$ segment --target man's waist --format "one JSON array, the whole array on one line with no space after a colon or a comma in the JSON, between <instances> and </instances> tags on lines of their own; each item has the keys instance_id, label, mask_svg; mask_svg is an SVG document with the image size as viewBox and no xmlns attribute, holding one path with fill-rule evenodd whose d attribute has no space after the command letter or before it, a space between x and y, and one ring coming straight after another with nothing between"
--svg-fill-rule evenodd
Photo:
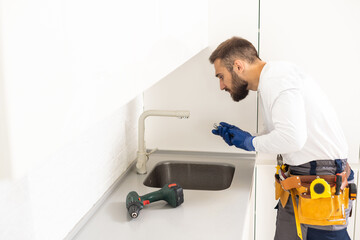
<instances>
[{"instance_id":1,"label":"man's waist","mask_svg":"<svg viewBox=\"0 0 360 240\"><path fill-rule=\"evenodd\" d=\"M299 165L288 165L290 170L290 173L294 175L334 175L341 172L345 171L347 164L347 159L336 159L334 160L313 160L303 164Z\"/></svg>"}]
</instances>

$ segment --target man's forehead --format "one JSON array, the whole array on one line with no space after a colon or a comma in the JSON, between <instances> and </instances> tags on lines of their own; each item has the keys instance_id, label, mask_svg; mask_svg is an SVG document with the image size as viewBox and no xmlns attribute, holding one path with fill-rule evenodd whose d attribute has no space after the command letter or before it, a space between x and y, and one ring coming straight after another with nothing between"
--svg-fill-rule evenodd
<instances>
[{"instance_id":1,"label":"man's forehead","mask_svg":"<svg viewBox=\"0 0 360 240\"><path fill-rule=\"evenodd\" d=\"M222 62L221 59L216 59L214 62L215 72L215 76L217 77L220 75L218 74L223 74L224 72L225 67Z\"/></svg>"},{"instance_id":2,"label":"man's forehead","mask_svg":"<svg viewBox=\"0 0 360 240\"><path fill-rule=\"evenodd\" d=\"M214 61L214 65L219 67L222 66L223 66L222 60L219 58L218 58Z\"/></svg>"}]
</instances>

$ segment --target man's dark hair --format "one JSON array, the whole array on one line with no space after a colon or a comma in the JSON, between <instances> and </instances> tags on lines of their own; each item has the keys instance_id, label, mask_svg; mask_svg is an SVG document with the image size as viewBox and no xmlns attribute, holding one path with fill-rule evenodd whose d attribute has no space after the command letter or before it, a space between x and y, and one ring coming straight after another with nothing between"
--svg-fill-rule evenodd
<instances>
[{"instance_id":1,"label":"man's dark hair","mask_svg":"<svg viewBox=\"0 0 360 240\"><path fill-rule=\"evenodd\" d=\"M244 60L251 64L257 59L261 60L258 55L257 51L253 45L248 40L238 37L233 37L221 43L214 51L209 58L209 62L210 61L212 65L216 59L221 59L225 67L231 72L233 68L233 66L235 59L239 58Z\"/></svg>"}]
</instances>

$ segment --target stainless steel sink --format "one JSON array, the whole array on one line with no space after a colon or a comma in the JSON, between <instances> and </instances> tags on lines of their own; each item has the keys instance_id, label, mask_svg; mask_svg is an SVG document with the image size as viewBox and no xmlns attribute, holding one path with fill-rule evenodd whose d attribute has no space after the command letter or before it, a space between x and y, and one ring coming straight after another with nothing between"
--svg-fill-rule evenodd
<instances>
[{"instance_id":1,"label":"stainless steel sink","mask_svg":"<svg viewBox=\"0 0 360 240\"><path fill-rule=\"evenodd\" d=\"M235 168L232 164L212 163L186 162L176 161L165 161L157 164L148 175L144 182L144 186L155 187L162 187L166 184L173 183L177 183L184 189L207 190L223 190L229 188L233 178Z\"/></svg>"}]
</instances>

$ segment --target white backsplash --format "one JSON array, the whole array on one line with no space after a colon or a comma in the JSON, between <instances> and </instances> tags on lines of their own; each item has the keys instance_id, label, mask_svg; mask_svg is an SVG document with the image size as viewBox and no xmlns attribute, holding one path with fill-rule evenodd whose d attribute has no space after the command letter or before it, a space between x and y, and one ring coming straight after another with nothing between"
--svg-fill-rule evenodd
<instances>
[{"instance_id":1,"label":"white backsplash","mask_svg":"<svg viewBox=\"0 0 360 240\"><path fill-rule=\"evenodd\" d=\"M100 198L123 172L127 169L130 163L136 158L137 144L137 120L142 111L142 97L137 97L116 112L110 117L99 122L61 150L45 161L32 168L27 176L15 182L0 182L1 193L0 198L0 239L17 239L38 240L63 239L76 224Z\"/></svg>"}]
</instances>

